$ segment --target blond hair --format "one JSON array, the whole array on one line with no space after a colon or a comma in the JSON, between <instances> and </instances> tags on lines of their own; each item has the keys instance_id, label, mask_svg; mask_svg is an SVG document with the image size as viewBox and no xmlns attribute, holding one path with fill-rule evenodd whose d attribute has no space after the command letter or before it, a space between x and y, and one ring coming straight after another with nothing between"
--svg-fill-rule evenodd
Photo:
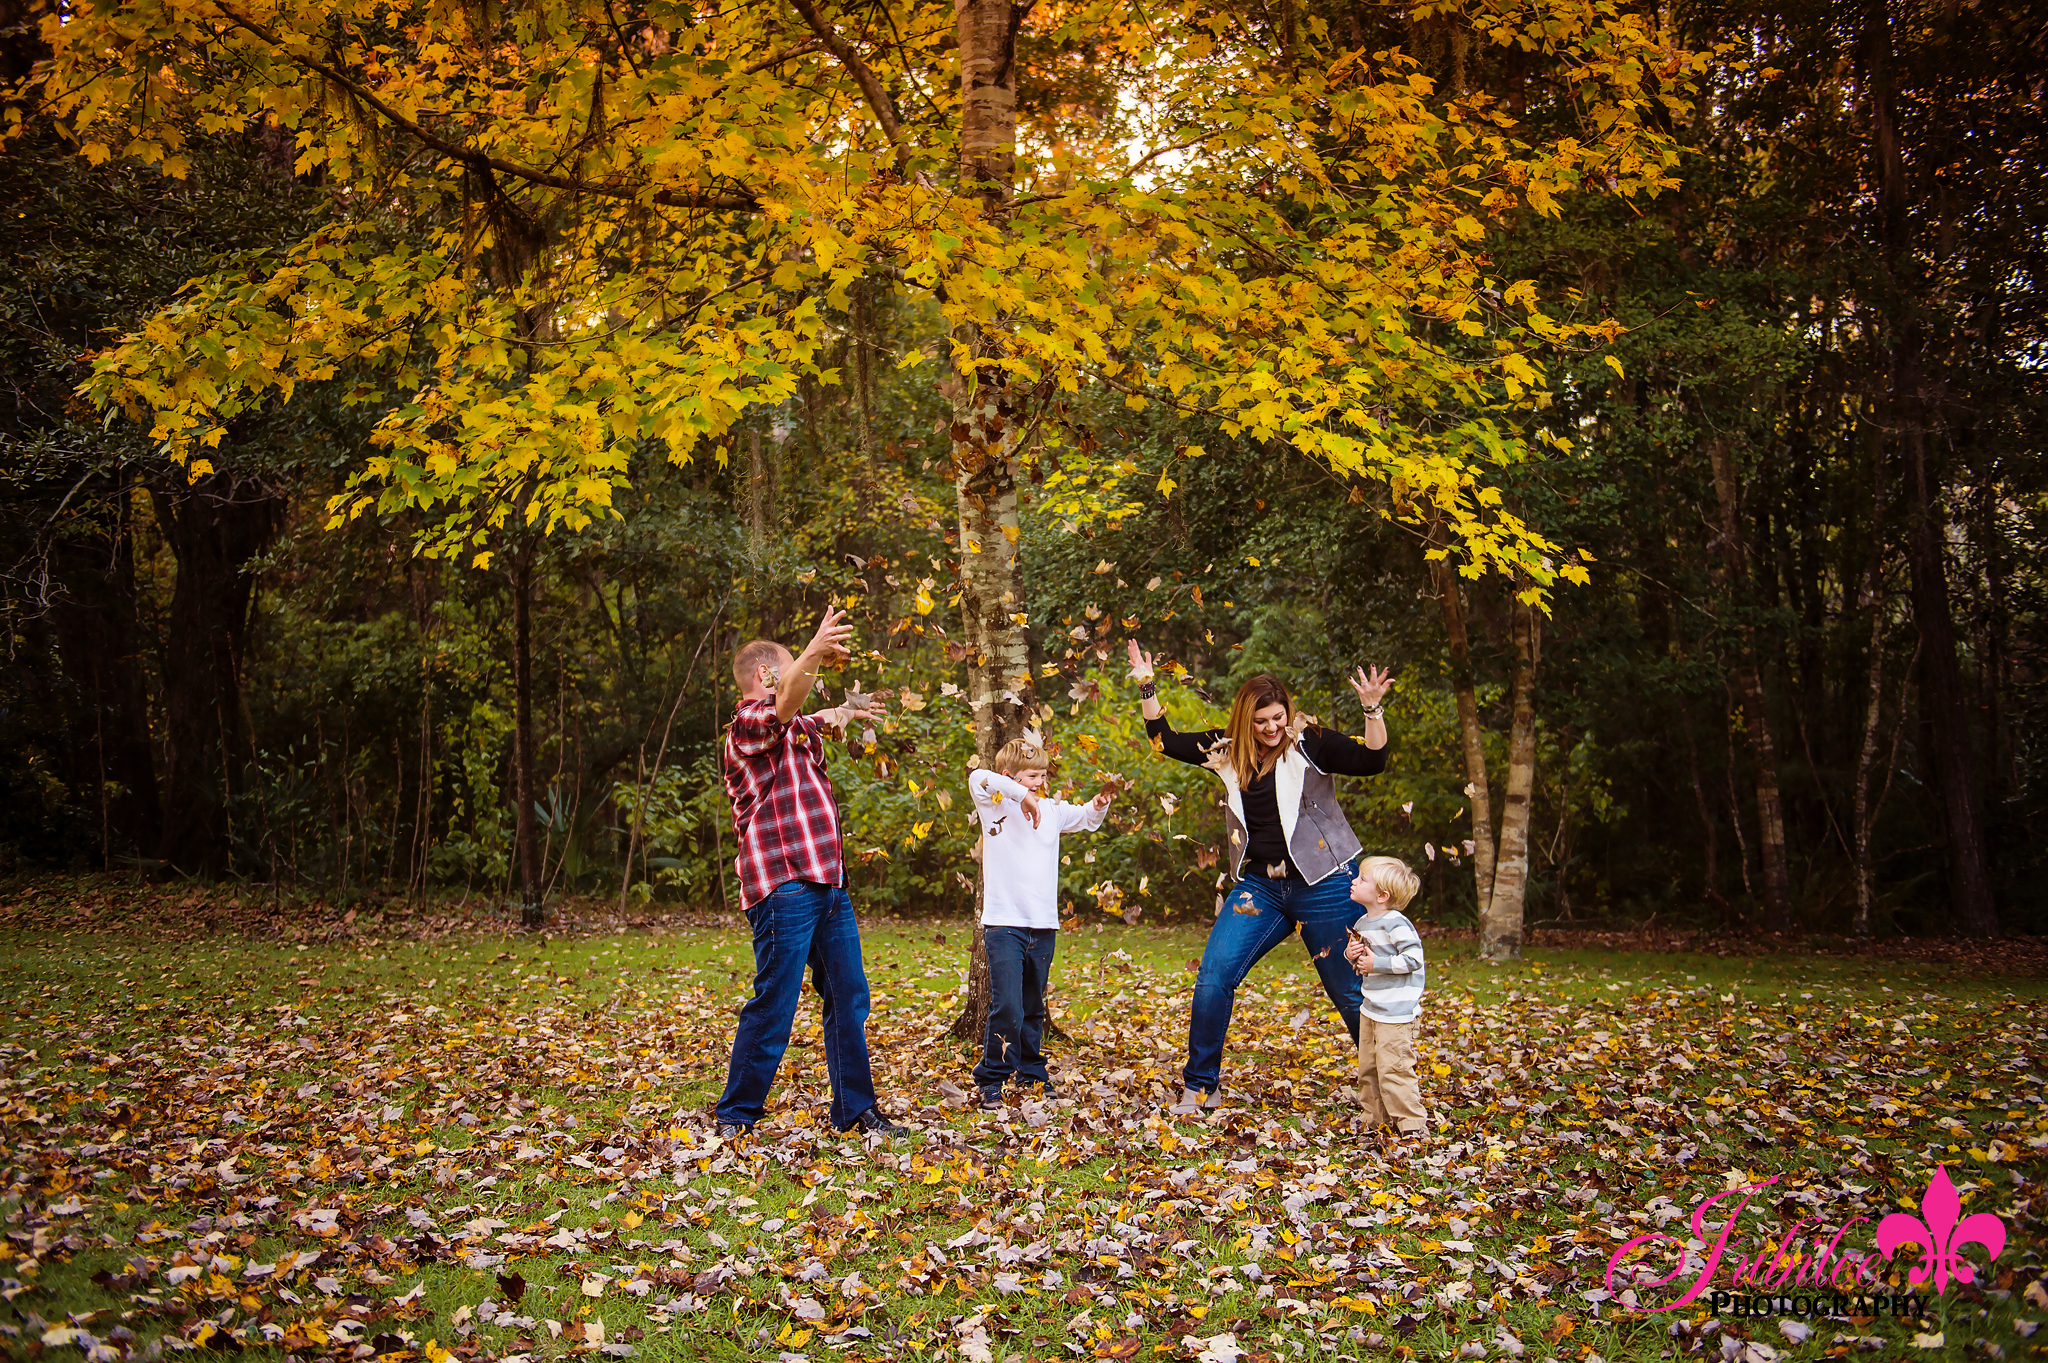
<instances>
[{"instance_id":1,"label":"blond hair","mask_svg":"<svg viewBox=\"0 0 2048 1363\"><path fill-rule=\"evenodd\" d=\"M1420 879L1408 865L1397 858L1386 856L1372 856L1362 860L1359 865L1359 875L1368 880L1377 890L1387 893L1392 909L1404 910L1421 888Z\"/></svg>"},{"instance_id":2,"label":"blond hair","mask_svg":"<svg viewBox=\"0 0 2048 1363\"><path fill-rule=\"evenodd\" d=\"M1016 739L1008 742L999 750L993 761L993 769L1000 774L1010 776L1025 770L1049 770L1050 763L1042 747L1038 744L1027 739Z\"/></svg>"}]
</instances>

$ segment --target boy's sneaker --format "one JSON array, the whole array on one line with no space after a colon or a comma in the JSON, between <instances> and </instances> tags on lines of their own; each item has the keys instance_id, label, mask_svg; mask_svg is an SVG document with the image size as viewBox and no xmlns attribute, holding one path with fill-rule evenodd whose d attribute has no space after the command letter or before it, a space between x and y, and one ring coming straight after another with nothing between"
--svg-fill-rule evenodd
<instances>
[{"instance_id":1,"label":"boy's sneaker","mask_svg":"<svg viewBox=\"0 0 2048 1363\"><path fill-rule=\"evenodd\" d=\"M978 1108L983 1111L998 1111L1004 1108L1003 1092L1000 1086L982 1087L979 1092Z\"/></svg>"}]
</instances>

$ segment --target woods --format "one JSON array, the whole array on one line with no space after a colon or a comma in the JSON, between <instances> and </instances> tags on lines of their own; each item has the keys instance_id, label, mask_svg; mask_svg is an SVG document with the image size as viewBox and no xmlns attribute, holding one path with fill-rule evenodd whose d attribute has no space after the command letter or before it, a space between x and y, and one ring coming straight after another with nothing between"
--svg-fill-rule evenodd
<instances>
[{"instance_id":1,"label":"woods","mask_svg":"<svg viewBox=\"0 0 2048 1363\"><path fill-rule=\"evenodd\" d=\"M1162 696L1178 724L1207 727L1244 677L1270 669L1340 728L1351 666L1393 664L1393 766L1342 793L1363 840L1426 871L1418 912L1506 958L1543 925L1681 924L1714 931L1989 935L2040 932L2040 253L2042 50L2019 12L1940 7L1385 5L836 7L224 7L9 9L3 324L7 669L0 683L0 848L8 866L236 878L307 896L441 895L538 924L564 894L731 906L731 831L713 767L738 641L805 633L829 600L855 611L863 650L828 688L894 693L894 716L832 759L862 903L959 917L976 896L965 764L1033 725L1058 749L1062 783L1132 782L1065 889L1083 915L1206 919L1216 909L1223 826L1212 789L1149 756L1120 654L1137 633L1176 666Z\"/></svg>"}]
</instances>

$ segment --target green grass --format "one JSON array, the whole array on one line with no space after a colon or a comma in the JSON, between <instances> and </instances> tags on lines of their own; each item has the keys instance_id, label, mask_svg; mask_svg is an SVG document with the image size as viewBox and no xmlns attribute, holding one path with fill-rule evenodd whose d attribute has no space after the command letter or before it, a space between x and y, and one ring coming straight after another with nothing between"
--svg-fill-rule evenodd
<instances>
[{"instance_id":1,"label":"green grass","mask_svg":"<svg viewBox=\"0 0 2048 1363\"><path fill-rule=\"evenodd\" d=\"M1951 1287L1920 1321L1822 1322L1796 1347L1770 1318L1726 1325L1798 1358L1848 1352L1839 1332L1918 1358L1959 1358L1980 1338L2015 1356L2038 1348L2015 1322L2048 1318L2023 1292L2040 1273L2044 984L1922 963L1535 950L1516 965L1486 966L1451 944L1433 944L1421 1055L1436 1134L1396 1149L1357 1130L1347 1098L1349 1053L1301 950L1283 944L1242 990L1225 1069L1232 1110L1202 1123L1172 1122L1160 1099L1175 1090L1198 927L1094 926L1064 935L1055 977L1062 1104L995 1117L946 1105L942 1084L968 1089L971 1051L937 1038L957 1008L966 937L961 924L873 923L865 932L878 1089L920 1129L906 1143L864 1145L823 1128L823 1062L810 1000L757 1141L715 1149L705 1125L752 969L746 933L682 920L537 938L474 926L410 941L402 914L364 915L355 936L301 943L165 932L147 916L66 918L60 891L39 887L34 929L2 928L0 1120L8 1147L4 1252L21 1353L48 1328L238 1346L264 1353L349 1354L348 1335L403 1353L554 1357L599 1350L583 1326L645 1358L949 1358L1192 1357L1220 1333L1271 1359L1449 1358L1474 1343L1499 1359L1504 1326L1530 1360L1720 1355L1667 1333L1673 1317L1590 1302L1615 1244L1745 1176L1782 1176L1742 1226L1746 1243L1806 1212L1838 1221L1913 1205L1938 1162L2009 1230L1987 1289ZM477 1323L508 1271L527 1284L511 1326ZM745 1270L715 1290L698 1276L723 1264ZM989 1251L1045 1247L1010 1265Z\"/></svg>"}]
</instances>

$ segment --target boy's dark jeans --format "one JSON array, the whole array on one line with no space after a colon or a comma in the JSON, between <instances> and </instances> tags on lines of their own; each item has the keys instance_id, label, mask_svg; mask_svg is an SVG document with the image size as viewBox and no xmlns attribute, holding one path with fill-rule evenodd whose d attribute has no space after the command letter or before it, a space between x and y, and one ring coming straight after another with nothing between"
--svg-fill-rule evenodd
<instances>
[{"instance_id":1,"label":"boy's dark jeans","mask_svg":"<svg viewBox=\"0 0 2048 1363\"><path fill-rule=\"evenodd\" d=\"M989 925L984 931L991 981L991 994L983 1057L974 1070L974 1081L979 1088L1000 1087L1013 1076L1023 1081L1049 1084L1049 1075L1041 1048L1046 1016L1045 995L1059 930Z\"/></svg>"},{"instance_id":2,"label":"boy's dark jeans","mask_svg":"<svg viewBox=\"0 0 2048 1363\"><path fill-rule=\"evenodd\" d=\"M716 1108L717 1121L751 1128L763 1115L766 1098L788 1044L807 966L821 997L824 1059L832 1091L831 1124L847 1131L863 1113L876 1106L865 1027L871 1005L858 927L846 889L794 880L782 884L746 912L753 931L756 976L753 996L742 1009L735 1036L726 1089Z\"/></svg>"}]
</instances>

